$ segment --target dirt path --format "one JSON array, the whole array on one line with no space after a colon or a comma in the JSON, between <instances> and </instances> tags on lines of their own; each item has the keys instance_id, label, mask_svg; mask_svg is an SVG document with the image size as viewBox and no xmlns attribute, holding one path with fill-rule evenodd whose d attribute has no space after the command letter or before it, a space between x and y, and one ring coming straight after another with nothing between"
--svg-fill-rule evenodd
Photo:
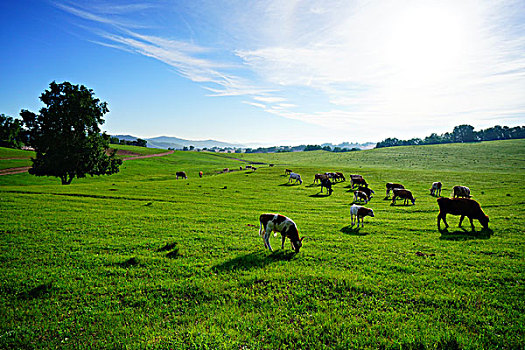
<instances>
[{"instance_id":1,"label":"dirt path","mask_svg":"<svg viewBox=\"0 0 525 350\"><path fill-rule=\"evenodd\" d=\"M29 167L25 166L27 167L23 167L9 168L0 170L0 176L2 175L6 175L22 173L26 172L32 167Z\"/></svg>"},{"instance_id":2,"label":"dirt path","mask_svg":"<svg viewBox=\"0 0 525 350\"><path fill-rule=\"evenodd\" d=\"M25 167L21 167L2 169L0 171L0 176L2 175L6 175L22 173L26 172L32 167L26 166ZM136 159L141 159L155 157L165 156L174 153L173 149L172 151L167 152L155 154L138 156L122 158L123 161L126 161ZM12 159L10 158L2 158L5 159ZM22 158L15 158L18 159L24 159Z\"/></svg>"}]
</instances>

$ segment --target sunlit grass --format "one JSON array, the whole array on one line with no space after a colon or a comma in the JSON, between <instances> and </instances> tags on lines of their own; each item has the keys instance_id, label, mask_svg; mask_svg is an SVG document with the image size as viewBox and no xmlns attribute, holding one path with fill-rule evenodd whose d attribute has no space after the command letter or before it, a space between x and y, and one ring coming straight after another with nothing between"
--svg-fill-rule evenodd
<instances>
[{"instance_id":1,"label":"sunlit grass","mask_svg":"<svg viewBox=\"0 0 525 350\"><path fill-rule=\"evenodd\" d=\"M345 153L307 152L289 154L243 155L246 159L278 164L272 168L262 165L255 171L220 172L225 168L237 169L245 163L212 154L193 152L176 152L170 156L124 162L119 174L75 180L68 186L61 186L57 180L21 174L0 177L0 311L4 319L0 326L0 348L146 348L266 348L466 348L522 348L524 344L524 216L525 172L518 164L524 160L524 140L467 145L453 145L392 149ZM472 233L467 220L463 229L457 228L459 217L449 216L449 231L437 231L437 203L428 190L433 181L444 182L443 195L448 196L455 184L467 185L490 218L490 231L483 231L476 220L476 232ZM376 193L369 205L377 216L366 218L364 228L351 228L349 209L353 195L348 181L336 184L332 196L318 195L320 187L312 184L315 173L332 170L363 174ZM258 235L258 216L264 212L278 212L293 218L305 240L300 254L293 254L288 241L282 251L279 238L271 238L275 251L268 253ZM417 196L416 206L391 205L384 192L386 181L401 182ZM288 185L284 169L290 166L304 177L304 185ZM175 171L186 170L189 180L175 180ZM415 165L397 167L400 158Z\"/></svg>"}]
</instances>

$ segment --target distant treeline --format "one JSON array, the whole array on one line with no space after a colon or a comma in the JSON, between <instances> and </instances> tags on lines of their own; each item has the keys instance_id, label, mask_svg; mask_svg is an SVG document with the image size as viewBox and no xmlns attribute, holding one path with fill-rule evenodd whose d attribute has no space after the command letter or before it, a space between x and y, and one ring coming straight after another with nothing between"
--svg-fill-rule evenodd
<instances>
[{"instance_id":1,"label":"distant treeline","mask_svg":"<svg viewBox=\"0 0 525 350\"><path fill-rule=\"evenodd\" d=\"M245 149L245 153L272 153L293 152L308 151L323 150L331 152L342 152L359 151L359 148L344 148L336 146L337 147L332 147L328 145L323 146L319 145L300 145L298 146L280 146L264 147L260 147L255 149L249 148Z\"/></svg>"},{"instance_id":2,"label":"distant treeline","mask_svg":"<svg viewBox=\"0 0 525 350\"><path fill-rule=\"evenodd\" d=\"M110 137L110 143L112 144L129 145L143 147L147 147L147 141L142 139L138 138L135 140L129 141L131 140L120 139L116 137Z\"/></svg>"},{"instance_id":3,"label":"distant treeline","mask_svg":"<svg viewBox=\"0 0 525 350\"><path fill-rule=\"evenodd\" d=\"M448 132L440 135L433 133L423 139L419 138L415 138L408 140L402 140L395 138L388 138L376 144L376 148L399 146L418 145L428 145L433 144L456 143L490 141L495 140L518 139L525 138L525 126L510 127L497 125L493 127L478 131L474 131L474 126L464 124L455 127L451 133Z\"/></svg>"}]
</instances>

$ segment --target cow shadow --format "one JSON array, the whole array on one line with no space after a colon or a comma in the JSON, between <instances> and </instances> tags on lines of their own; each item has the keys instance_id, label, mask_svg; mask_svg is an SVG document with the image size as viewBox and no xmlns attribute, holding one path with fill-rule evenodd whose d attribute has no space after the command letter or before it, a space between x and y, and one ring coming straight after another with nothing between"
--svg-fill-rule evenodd
<instances>
[{"instance_id":1,"label":"cow shadow","mask_svg":"<svg viewBox=\"0 0 525 350\"><path fill-rule=\"evenodd\" d=\"M278 249L269 254L265 251L260 251L251 253L237 257L212 267L212 270L218 273L238 271L246 271L258 268L262 268L270 264L280 261L290 261L297 255L294 251Z\"/></svg>"},{"instance_id":2,"label":"cow shadow","mask_svg":"<svg viewBox=\"0 0 525 350\"><path fill-rule=\"evenodd\" d=\"M283 184L277 185L279 186L283 186L287 187L290 186L301 185L300 183L296 183L288 182Z\"/></svg>"},{"instance_id":3,"label":"cow shadow","mask_svg":"<svg viewBox=\"0 0 525 350\"><path fill-rule=\"evenodd\" d=\"M323 193L319 192L319 193L312 195L311 195L308 197L315 198L323 198L328 197L331 195L327 193Z\"/></svg>"},{"instance_id":4,"label":"cow shadow","mask_svg":"<svg viewBox=\"0 0 525 350\"><path fill-rule=\"evenodd\" d=\"M369 232L360 232L361 228L361 227L358 228L357 226L349 225L342 228L341 228L340 232L343 232L341 233L350 235L359 236L365 236L369 234Z\"/></svg>"},{"instance_id":5,"label":"cow shadow","mask_svg":"<svg viewBox=\"0 0 525 350\"><path fill-rule=\"evenodd\" d=\"M451 232L447 229L442 229L438 231L441 233L440 239L442 240L457 241L461 241L481 239L485 240L490 239L494 232L494 231L488 228L483 228L479 231L472 231L462 227L460 227L455 229L455 230Z\"/></svg>"}]
</instances>

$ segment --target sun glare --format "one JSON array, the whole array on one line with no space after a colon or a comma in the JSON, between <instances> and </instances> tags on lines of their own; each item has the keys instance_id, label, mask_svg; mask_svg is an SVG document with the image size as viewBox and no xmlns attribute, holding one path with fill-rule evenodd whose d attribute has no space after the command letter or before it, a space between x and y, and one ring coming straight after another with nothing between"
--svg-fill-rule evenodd
<instances>
[{"instance_id":1,"label":"sun glare","mask_svg":"<svg viewBox=\"0 0 525 350\"><path fill-rule=\"evenodd\" d=\"M403 11L393 22L389 38L387 39L386 56L387 64L391 66L394 71L409 82L416 83L423 80L438 80L451 72L460 61L464 34L464 26L461 20L460 14L449 9L438 7L415 7Z\"/></svg>"}]
</instances>

